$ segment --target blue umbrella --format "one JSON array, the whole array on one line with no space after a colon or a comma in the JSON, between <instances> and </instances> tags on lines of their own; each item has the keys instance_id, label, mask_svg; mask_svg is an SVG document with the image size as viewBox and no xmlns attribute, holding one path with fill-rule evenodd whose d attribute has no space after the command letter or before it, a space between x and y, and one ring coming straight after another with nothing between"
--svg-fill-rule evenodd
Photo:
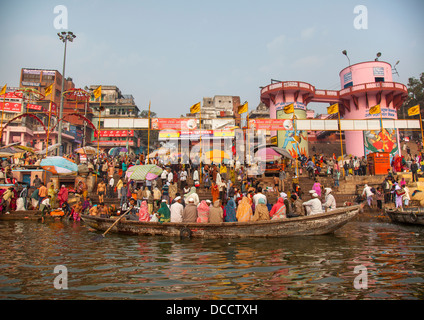
<instances>
[{"instance_id":1,"label":"blue umbrella","mask_svg":"<svg viewBox=\"0 0 424 320\"><path fill-rule=\"evenodd\" d=\"M74 173L78 171L78 167L77 164L63 157L55 156L45 158L40 162L40 166L45 170L51 172L55 174L61 174Z\"/></svg>"}]
</instances>

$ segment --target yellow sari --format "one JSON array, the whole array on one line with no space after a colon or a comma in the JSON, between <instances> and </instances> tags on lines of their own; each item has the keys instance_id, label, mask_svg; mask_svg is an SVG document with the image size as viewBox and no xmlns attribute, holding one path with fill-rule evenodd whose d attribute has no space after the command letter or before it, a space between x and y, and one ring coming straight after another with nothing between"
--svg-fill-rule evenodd
<instances>
[{"instance_id":1,"label":"yellow sari","mask_svg":"<svg viewBox=\"0 0 424 320\"><path fill-rule=\"evenodd\" d=\"M253 213L252 212L252 208L250 204L249 200L247 197L243 197L239 205L238 206L236 216L238 222L247 222L252 220Z\"/></svg>"}]
</instances>

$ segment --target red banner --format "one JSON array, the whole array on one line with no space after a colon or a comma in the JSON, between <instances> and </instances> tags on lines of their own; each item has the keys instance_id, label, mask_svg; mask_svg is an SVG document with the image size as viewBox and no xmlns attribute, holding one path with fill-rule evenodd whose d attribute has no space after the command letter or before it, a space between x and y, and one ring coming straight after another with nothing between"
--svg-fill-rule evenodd
<instances>
[{"instance_id":1,"label":"red banner","mask_svg":"<svg viewBox=\"0 0 424 320\"><path fill-rule=\"evenodd\" d=\"M100 133L100 137L133 137L134 135L134 130L101 130ZM96 134L93 136L97 136Z\"/></svg>"},{"instance_id":2,"label":"red banner","mask_svg":"<svg viewBox=\"0 0 424 320\"><path fill-rule=\"evenodd\" d=\"M28 102L27 107L28 109L40 111L45 109L41 106L39 105L29 104Z\"/></svg>"},{"instance_id":3,"label":"red banner","mask_svg":"<svg viewBox=\"0 0 424 320\"><path fill-rule=\"evenodd\" d=\"M249 121L249 129L260 130L287 130L287 128L285 125L286 122L292 122L292 120L290 119L252 119L250 120Z\"/></svg>"},{"instance_id":4,"label":"red banner","mask_svg":"<svg viewBox=\"0 0 424 320\"><path fill-rule=\"evenodd\" d=\"M173 129L174 130L192 130L197 129L197 122L198 120L194 118L193 119L175 118L153 118L152 121L152 129L155 130Z\"/></svg>"},{"instance_id":5,"label":"red banner","mask_svg":"<svg viewBox=\"0 0 424 320\"><path fill-rule=\"evenodd\" d=\"M2 110L6 112L21 112L21 106L23 106L19 103L11 102L5 102L4 105L4 110L3 107L3 101L1 101L0 104L0 111Z\"/></svg>"}]
</instances>

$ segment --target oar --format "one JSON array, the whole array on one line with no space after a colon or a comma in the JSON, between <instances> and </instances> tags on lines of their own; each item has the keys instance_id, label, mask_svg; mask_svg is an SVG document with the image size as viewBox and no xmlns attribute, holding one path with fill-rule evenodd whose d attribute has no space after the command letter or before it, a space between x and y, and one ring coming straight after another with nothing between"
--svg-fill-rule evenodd
<instances>
[{"instance_id":1,"label":"oar","mask_svg":"<svg viewBox=\"0 0 424 320\"><path fill-rule=\"evenodd\" d=\"M99 240L103 239L108 232L118 223L121 219L131 211L131 208L129 209L117 219L116 220L104 233L99 236L93 239L95 240Z\"/></svg>"}]
</instances>

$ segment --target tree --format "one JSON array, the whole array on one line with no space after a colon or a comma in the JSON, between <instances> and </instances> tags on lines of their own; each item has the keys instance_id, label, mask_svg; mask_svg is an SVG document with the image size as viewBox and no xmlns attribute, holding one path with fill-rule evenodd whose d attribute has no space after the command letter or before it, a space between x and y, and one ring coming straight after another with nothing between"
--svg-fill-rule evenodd
<instances>
[{"instance_id":1,"label":"tree","mask_svg":"<svg viewBox=\"0 0 424 320\"><path fill-rule=\"evenodd\" d=\"M407 86L408 88L408 98L398 111L398 119L409 119L414 118L416 119L420 117L418 115L410 117L408 115L408 109L419 104L421 108L421 114L423 118L424 112L423 113L424 105L424 73L422 73L418 79L414 78L409 78Z\"/></svg>"}]
</instances>

